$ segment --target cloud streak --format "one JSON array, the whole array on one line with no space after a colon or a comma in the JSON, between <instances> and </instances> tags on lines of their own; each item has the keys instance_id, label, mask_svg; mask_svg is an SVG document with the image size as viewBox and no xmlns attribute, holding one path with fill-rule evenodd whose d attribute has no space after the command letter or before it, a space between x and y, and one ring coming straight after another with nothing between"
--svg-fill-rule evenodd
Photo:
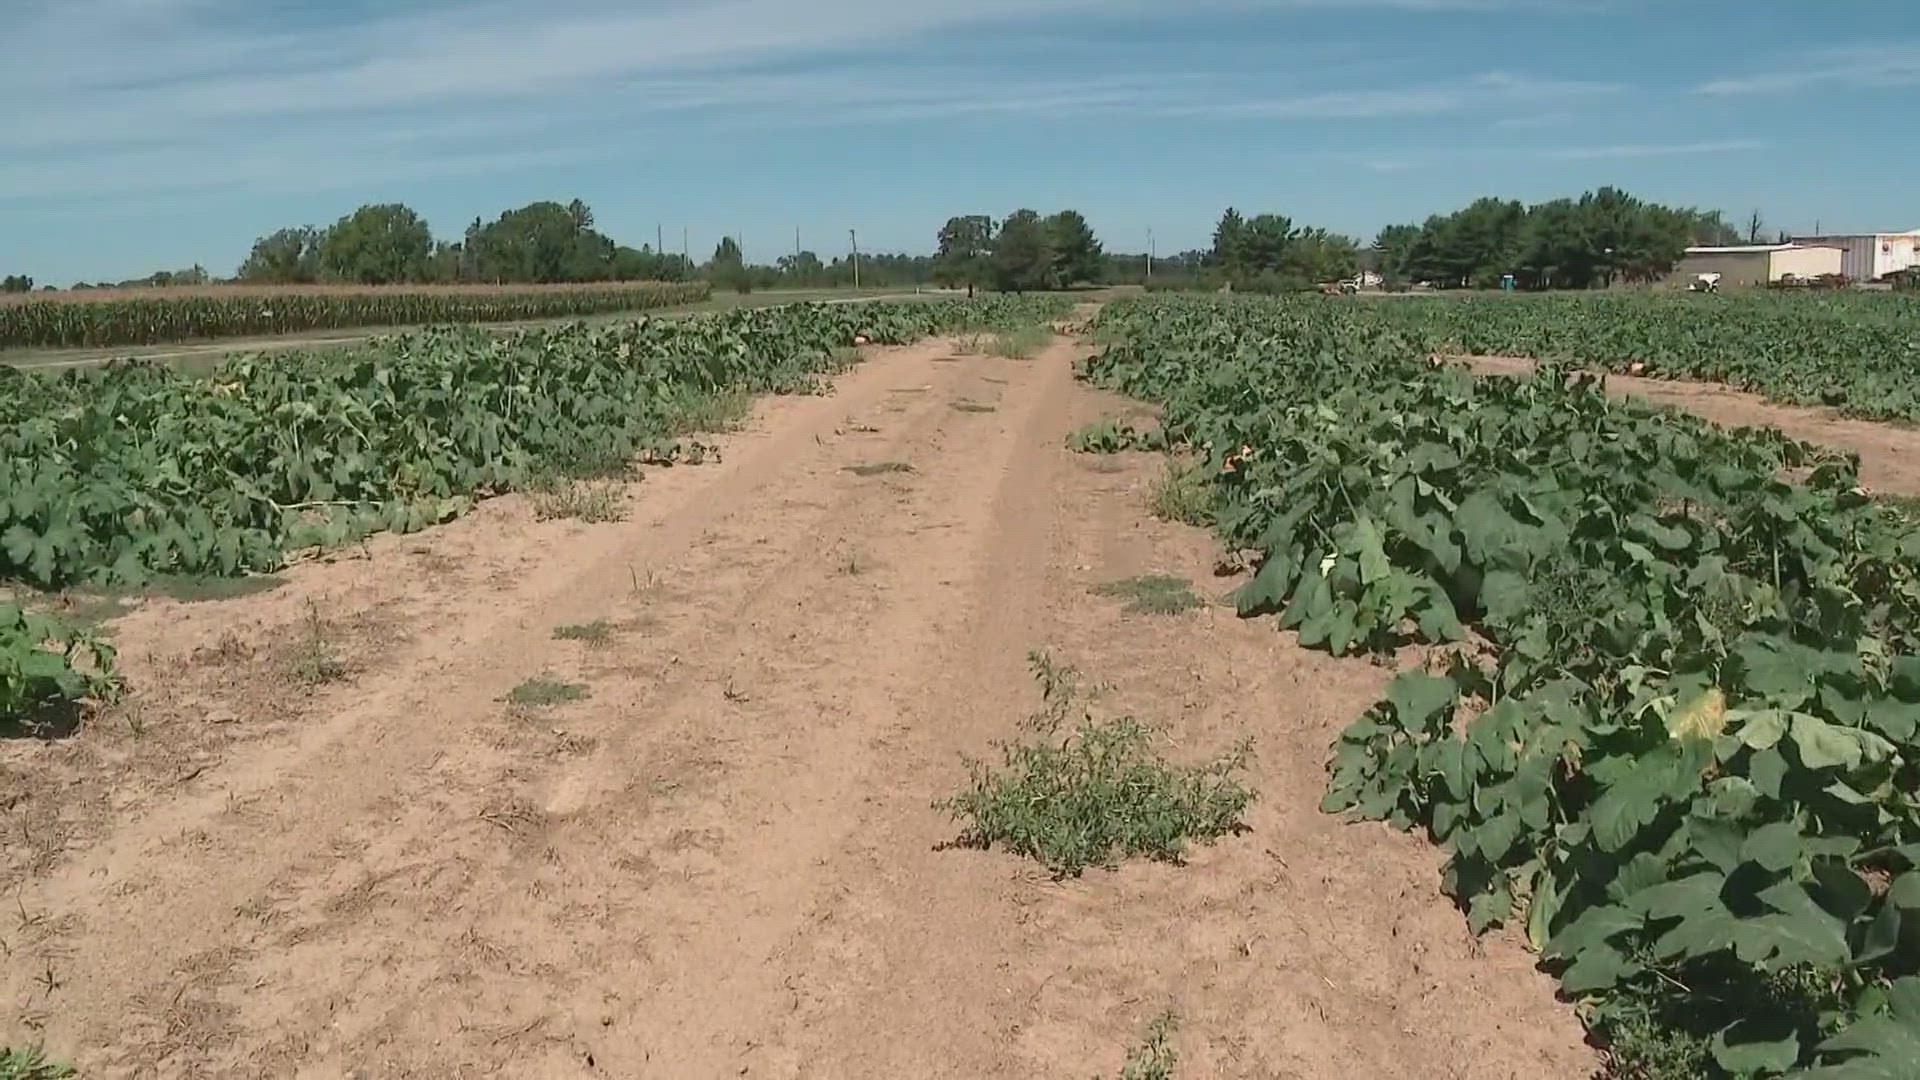
<instances>
[{"instance_id":1,"label":"cloud streak","mask_svg":"<svg viewBox=\"0 0 1920 1080\"><path fill-rule=\"evenodd\" d=\"M1700 93L1711 96L1730 97L1808 92L1832 89L1889 89L1920 85L1920 42L1893 42L1825 50L1788 62L1774 71L1712 80L1697 87Z\"/></svg>"}]
</instances>

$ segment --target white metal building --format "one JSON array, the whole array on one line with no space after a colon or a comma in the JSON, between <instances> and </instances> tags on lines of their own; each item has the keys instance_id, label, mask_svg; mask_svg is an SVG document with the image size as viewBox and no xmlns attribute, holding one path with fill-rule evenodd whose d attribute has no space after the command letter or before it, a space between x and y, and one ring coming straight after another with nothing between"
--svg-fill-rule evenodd
<instances>
[{"instance_id":1,"label":"white metal building","mask_svg":"<svg viewBox=\"0 0 1920 1080\"><path fill-rule=\"evenodd\" d=\"M1797 244L1690 247L1669 280L1683 285L1701 274L1718 274L1724 286L1764 285L1790 277L1806 280L1842 273L1844 251L1836 246L1816 246Z\"/></svg>"},{"instance_id":2,"label":"white metal building","mask_svg":"<svg viewBox=\"0 0 1920 1080\"><path fill-rule=\"evenodd\" d=\"M1843 274L1853 280L1863 282L1874 281L1920 264L1920 230L1899 233L1823 235L1796 238L1795 243L1837 247L1843 251Z\"/></svg>"}]
</instances>

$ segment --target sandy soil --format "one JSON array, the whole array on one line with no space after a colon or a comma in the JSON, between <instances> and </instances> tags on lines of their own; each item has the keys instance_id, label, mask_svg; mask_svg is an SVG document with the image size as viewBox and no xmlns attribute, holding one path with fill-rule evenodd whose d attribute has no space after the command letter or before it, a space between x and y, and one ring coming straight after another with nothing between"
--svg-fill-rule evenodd
<instances>
[{"instance_id":1,"label":"sandy soil","mask_svg":"<svg viewBox=\"0 0 1920 1080\"><path fill-rule=\"evenodd\" d=\"M1657 379L1606 373L1606 389L1611 394L1679 408L1726 427L1772 427L1793 438L1856 453L1860 458L1860 481L1865 489L1884 494L1920 495L1920 429L1843 417L1831 409L1778 404L1752 393L1711 382ZM1508 357L1454 357L1484 374L1519 375L1532 374L1536 360Z\"/></svg>"},{"instance_id":2,"label":"sandy soil","mask_svg":"<svg viewBox=\"0 0 1920 1080\"><path fill-rule=\"evenodd\" d=\"M465 521L295 568L282 589L217 604L148 603L116 624L136 698L67 741L0 745L5 1026L102 1076L1113 1077L1153 1016L1176 1011L1182 1077L1585 1077L1594 1064L1573 1014L1513 942L1475 942L1438 889L1438 853L1421 839L1320 814L1322 763L1334 734L1381 692L1388 670L1300 649L1269 621L1241 622L1219 606L1177 617L1130 616L1092 587L1153 569L1189 576L1206 595L1227 592L1204 533L1150 520L1142 508L1158 459L1069 455L1065 435L1122 404L1075 384L1066 342L1032 361L962 357L935 346L877 351L830 396L765 401L715 465L650 472L621 524L540 523L518 497L490 502ZM1171 754L1199 756L1245 735L1256 740L1251 832L1197 851L1187 867L1140 864L1061 883L1007 853L946 849L958 827L930 805L963 782L962 754L986 755L1037 702L1024 657L1038 647L1114 686L1110 704L1167 724ZM589 699L531 711L501 700L522 680L541 674L586 685ZM554 639L554 628L602 619L617 627L604 646ZM309 686L297 675L318 652L341 662L340 678ZM862 477L847 467L888 461L914 470Z\"/></svg>"}]
</instances>

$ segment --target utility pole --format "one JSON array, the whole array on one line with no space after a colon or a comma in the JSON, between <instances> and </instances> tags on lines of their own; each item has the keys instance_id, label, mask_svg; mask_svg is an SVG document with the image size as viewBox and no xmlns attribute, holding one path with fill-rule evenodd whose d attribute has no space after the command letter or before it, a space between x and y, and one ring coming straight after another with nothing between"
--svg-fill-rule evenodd
<instances>
[{"instance_id":1,"label":"utility pole","mask_svg":"<svg viewBox=\"0 0 1920 1080\"><path fill-rule=\"evenodd\" d=\"M656 225L656 238L655 255L664 258L664 241L663 226L657 222Z\"/></svg>"},{"instance_id":2,"label":"utility pole","mask_svg":"<svg viewBox=\"0 0 1920 1080\"><path fill-rule=\"evenodd\" d=\"M690 255L689 230L683 226L683 250L682 254L683 264L683 272L689 275L691 274L692 266Z\"/></svg>"},{"instance_id":3,"label":"utility pole","mask_svg":"<svg viewBox=\"0 0 1920 1080\"><path fill-rule=\"evenodd\" d=\"M856 291L860 288L860 270L859 253L856 230L850 229L849 233L852 252L853 276L853 284Z\"/></svg>"},{"instance_id":4,"label":"utility pole","mask_svg":"<svg viewBox=\"0 0 1920 1080\"><path fill-rule=\"evenodd\" d=\"M1146 278L1150 283L1153 273L1154 264L1157 254L1153 230L1149 226L1147 233L1149 244L1149 251L1146 268Z\"/></svg>"}]
</instances>

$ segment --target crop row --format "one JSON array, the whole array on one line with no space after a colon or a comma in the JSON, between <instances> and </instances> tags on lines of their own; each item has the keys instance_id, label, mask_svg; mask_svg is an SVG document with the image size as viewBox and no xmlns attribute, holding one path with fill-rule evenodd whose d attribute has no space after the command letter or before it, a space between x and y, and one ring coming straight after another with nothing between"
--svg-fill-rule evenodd
<instances>
[{"instance_id":1,"label":"crop row","mask_svg":"<svg viewBox=\"0 0 1920 1080\"><path fill-rule=\"evenodd\" d=\"M1907 294L1833 294L1829 295L1608 293L1576 295L1417 298L1383 304L1373 315L1413 336L1420 347L1430 352L1534 357L1617 371L1637 362L1648 376L1721 381L1785 403L1832 406L1849 415L1872 419L1920 420L1920 312L1920 301Z\"/></svg>"},{"instance_id":2,"label":"crop row","mask_svg":"<svg viewBox=\"0 0 1920 1080\"><path fill-rule=\"evenodd\" d=\"M1306 645L1344 653L1429 644L1428 670L1399 676L1386 698L1345 731L1334 751L1326 808L1424 830L1448 852L1444 884L1478 930L1518 923L1583 1012L1619 1076L1804 1076L1848 1080L1908 1075L1920 1044L1920 536L1911 519L1860 494L1852 461L1766 432L1722 432L1692 418L1613 403L1589 379L1552 370L1533 380L1483 380L1424 360L1431 341L1392 304L1150 300L1109 306L1099 329L1113 345L1087 367L1096 382L1164 405L1164 440L1209 454L1217 527L1231 545L1257 553L1260 569L1237 596L1243 615L1273 614Z\"/></svg>"},{"instance_id":3,"label":"crop row","mask_svg":"<svg viewBox=\"0 0 1920 1080\"><path fill-rule=\"evenodd\" d=\"M157 575L232 575L277 569L295 549L338 544L381 530L413 531L462 513L476 498L556 478L619 472L637 459L672 457L682 419L715 394L805 392L841 363L841 350L855 342L902 343L945 332L1006 328L1060 315L1065 303L1046 297L904 304L796 305L593 328L580 326L497 335L469 327L393 337L348 350L239 358L201 379L155 364L129 363L53 376L0 370L0 580L41 588L138 586ZM65 701L101 690L70 663L75 652L110 659L90 638L66 634L12 606L0 607L0 721L29 701Z\"/></svg>"},{"instance_id":4,"label":"crop row","mask_svg":"<svg viewBox=\"0 0 1920 1080\"><path fill-rule=\"evenodd\" d=\"M533 320L646 310L704 300L710 295L704 283L643 282L562 288L301 290L159 293L96 300L38 299L0 305L0 349L35 347L103 347L293 333L324 329Z\"/></svg>"}]
</instances>

